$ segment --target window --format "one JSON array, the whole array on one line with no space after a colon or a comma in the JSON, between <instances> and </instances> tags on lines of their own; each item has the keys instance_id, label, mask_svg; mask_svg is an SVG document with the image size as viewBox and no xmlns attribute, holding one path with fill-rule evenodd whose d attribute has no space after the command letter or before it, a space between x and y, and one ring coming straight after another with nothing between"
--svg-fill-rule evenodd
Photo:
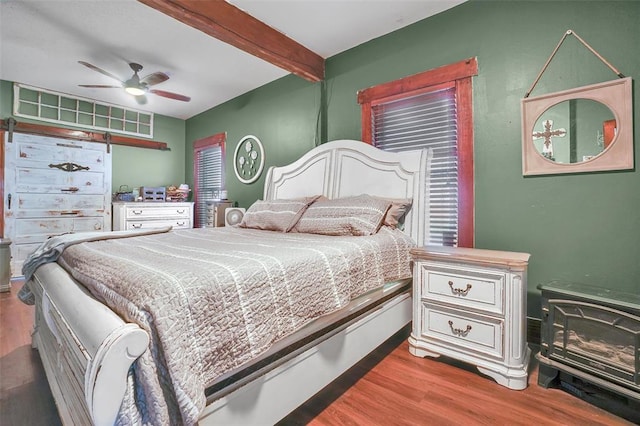
<instances>
[{"instance_id":1,"label":"window","mask_svg":"<svg viewBox=\"0 0 640 426\"><path fill-rule=\"evenodd\" d=\"M224 166L226 133L220 133L218 134L195 141L194 146L194 178L195 200L195 227L204 227L206 222L206 213L207 201L216 200L220 198L220 191L224 189Z\"/></svg>"},{"instance_id":2,"label":"window","mask_svg":"<svg viewBox=\"0 0 640 426\"><path fill-rule=\"evenodd\" d=\"M382 149L392 151L406 151L429 147L433 149L432 173L430 179L430 230L428 244L467 247L473 247L473 134L471 77L477 74L477 62L474 57L463 61L369 88L358 92L358 101L362 108L362 140Z\"/></svg>"},{"instance_id":3,"label":"window","mask_svg":"<svg viewBox=\"0 0 640 426\"><path fill-rule=\"evenodd\" d=\"M14 83L14 108L13 112L15 116L29 118L52 123L67 125L95 130L103 130L148 138L153 137L153 113L145 112L83 98Z\"/></svg>"}]
</instances>

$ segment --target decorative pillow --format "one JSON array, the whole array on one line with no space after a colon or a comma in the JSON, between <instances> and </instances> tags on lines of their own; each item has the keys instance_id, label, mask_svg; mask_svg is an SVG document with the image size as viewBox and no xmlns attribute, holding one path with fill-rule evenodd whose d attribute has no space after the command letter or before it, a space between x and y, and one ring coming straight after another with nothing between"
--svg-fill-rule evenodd
<instances>
[{"instance_id":1,"label":"decorative pillow","mask_svg":"<svg viewBox=\"0 0 640 426\"><path fill-rule=\"evenodd\" d=\"M412 199L387 199L387 201L391 202L391 206L387 212L383 220L384 225L393 227L397 227L403 223L404 217L412 205Z\"/></svg>"},{"instance_id":2,"label":"decorative pillow","mask_svg":"<svg viewBox=\"0 0 640 426\"><path fill-rule=\"evenodd\" d=\"M372 235L378 231L382 224L383 219L391 204L390 201L377 198L365 194L358 196L334 199L318 200L309 206L300 219L294 229L295 232L342 236L351 235L355 236Z\"/></svg>"},{"instance_id":3,"label":"decorative pillow","mask_svg":"<svg viewBox=\"0 0 640 426\"><path fill-rule=\"evenodd\" d=\"M284 199L267 201L257 200L245 213L239 227L274 231L287 232L297 223L300 217L311 203L316 200L319 196L296 199Z\"/></svg>"}]
</instances>

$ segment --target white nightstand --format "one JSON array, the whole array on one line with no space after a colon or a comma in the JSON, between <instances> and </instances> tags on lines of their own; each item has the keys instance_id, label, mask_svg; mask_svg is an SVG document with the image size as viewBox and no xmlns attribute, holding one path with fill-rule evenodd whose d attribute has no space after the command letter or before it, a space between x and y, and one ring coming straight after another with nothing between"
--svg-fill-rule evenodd
<instances>
[{"instance_id":1,"label":"white nightstand","mask_svg":"<svg viewBox=\"0 0 640 426\"><path fill-rule=\"evenodd\" d=\"M475 365L479 371L493 378L501 385L518 390L526 388L531 351L526 343L526 318L527 270L529 254L477 249L430 246L411 250L414 262L413 285L413 324L408 346L412 355L437 357L443 355Z\"/></svg>"}]
</instances>

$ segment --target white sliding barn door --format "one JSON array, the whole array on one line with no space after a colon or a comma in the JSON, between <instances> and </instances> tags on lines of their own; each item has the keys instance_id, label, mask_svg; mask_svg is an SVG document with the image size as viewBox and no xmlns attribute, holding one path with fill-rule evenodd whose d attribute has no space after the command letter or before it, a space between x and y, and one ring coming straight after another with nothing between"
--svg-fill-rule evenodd
<instances>
[{"instance_id":1,"label":"white sliding barn door","mask_svg":"<svg viewBox=\"0 0 640 426\"><path fill-rule=\"evenodd\" d=\"M106 145L44 136L15 133L11 143L5 134L5 189L4 221L5 236L12 240L11 248L12 258L11 264L12 276L20 276L23 262L30 253L49 237L66 233L101 230L109 231L111 227L111 154L106 153Z\"/></svg>"}]
</instances>

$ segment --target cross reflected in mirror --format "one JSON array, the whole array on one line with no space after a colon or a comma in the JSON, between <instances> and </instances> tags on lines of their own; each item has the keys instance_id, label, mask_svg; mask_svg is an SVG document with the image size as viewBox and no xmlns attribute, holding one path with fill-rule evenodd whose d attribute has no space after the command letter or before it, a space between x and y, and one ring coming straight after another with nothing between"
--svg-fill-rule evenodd
<instances>
[{"instance_id":1,"label":"cross reflected in mirror","mask_svg":"<svg viewBox=\"0 0 640 426\"><path fill-rule=\"evenodd\" d=\"M542 155L550 160L554 160L553 154L553 150L552 137L563 137L567 134L566 129L563 128L552 130L553 124L553 120L545 120L543 123L544 131L534 131L532 135L534 140L544 139L542 150Z\"/></svg>"}]
</instances>

